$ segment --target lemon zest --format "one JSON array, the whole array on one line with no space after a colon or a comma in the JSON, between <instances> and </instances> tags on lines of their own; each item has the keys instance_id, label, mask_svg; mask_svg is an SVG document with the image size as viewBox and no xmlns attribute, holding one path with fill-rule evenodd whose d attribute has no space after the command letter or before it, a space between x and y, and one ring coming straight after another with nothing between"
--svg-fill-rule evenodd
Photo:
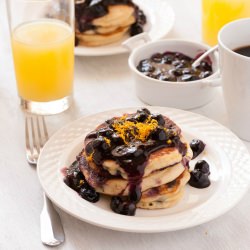
<instances>
[{"instance_id":1,"label":"lemon zest","mask_svg":"<svg viewBox=\"0 0 250 250\"><path fill-rule=\"evenodd\" d=\"M86 158L87 162L93 161L93 157L94 151L93 152L92 151L90 155L86 155Z\"/></svg>"},{"instance_id":2,"label":"lemon zest","mask_svg":"<svg viewBox=\"0 0 250 250\"><path fill-rule=\"evenodd\" d=\"M158 124L157 120L148 118L146 121L142 122L138 122L126 121L123 115L121 118L117 119L113 125L113 127L119 136L121 137L125 144L128 144L131 139L138 140L145 142L152 131L156 129L158 126Z\"/></svg>"}]
</instances>

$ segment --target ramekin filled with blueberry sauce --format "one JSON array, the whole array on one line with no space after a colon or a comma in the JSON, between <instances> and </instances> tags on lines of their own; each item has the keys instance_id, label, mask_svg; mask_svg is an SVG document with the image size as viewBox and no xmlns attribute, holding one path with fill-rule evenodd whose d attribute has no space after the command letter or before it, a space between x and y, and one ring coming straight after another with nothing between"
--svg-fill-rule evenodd
<instances>
[{"instance_id":1,"label":"ramekin filled with blueberry sauce","mask_svg":"<svg viewBox=\"0 0 250 250\"><path fill-rule=\"evenodd\" d=\"M195 69L192 64L196 59L210 48L209 46L201 43L186 40L170 39L151 42L148 42L147 35L144 33L129 39L123 44L132 51L128 60L129 66L134 77L136 93L139 98L144 102L151 105L173 107L183 109L190 109L205 105L211 101L215 94L215 87L220 85L218 65L218 55L214 53L205 58ZM144 45L140 45L141 41L143 41Z\"/></svg>"}]
</instances>

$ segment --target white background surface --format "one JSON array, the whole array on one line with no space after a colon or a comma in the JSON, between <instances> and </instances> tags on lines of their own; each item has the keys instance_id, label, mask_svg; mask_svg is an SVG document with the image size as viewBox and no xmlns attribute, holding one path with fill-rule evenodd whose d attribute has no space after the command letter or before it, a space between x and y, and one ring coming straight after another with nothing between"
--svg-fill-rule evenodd
<instances>
[{"instance_id":1,"label":"white background surface","mask_svg":"<svg viewBox=\"0 0 250 250\"><path fill-rule=\"evenodd\" d=\"M47 249L40 242L39 218L42 205L42 191L36 175L36 170L26 163L24 144L24 118L19 106L19 101L17 96L6 19L4 1L0 0L0 249ZM60 211L67 241L57 249L119 249L144 249L148 250L163 249L249 249L250 243L250 218L249 214L250 202L250 190L239 204L226 214L208 223L190 229L167 233L147 234L137 234L117 232L96 227L80 221ZM79 117L114 108L143 105L134 94L133 82L127 64L127 55L109 57L93 58L82 57L76 58L75 73L75 85L74 104L71 109L61 115L51 116L46 119L50 135L65 124ZM200 0L169 0L170 5L174 8L176 15L176 22L173 30L169 36L200 41ZM220 88L218 90L213 101L209 104L193 111L215 120L227 126L227 117ZM245 143L250 150L250 143Z\"/></svg>"}]
</instances>

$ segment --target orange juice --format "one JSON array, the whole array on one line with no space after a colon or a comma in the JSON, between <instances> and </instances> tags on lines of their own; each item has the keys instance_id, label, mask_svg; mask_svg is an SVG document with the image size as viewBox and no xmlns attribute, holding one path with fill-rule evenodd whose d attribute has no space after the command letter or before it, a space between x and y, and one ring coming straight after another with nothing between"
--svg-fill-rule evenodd
<instances>
[{"instance_id":1,"label":"orange juice","mask_svg":"<svg viewBox=\"0 0 250 250\"><path fill-rule=\"evenodd\" d=\"M217 44L217 36L218 32L222 26L229 22L237 19L246 17L250 17L250 0L202 0L202 34L204 42L209 43L207 44L213 45Z\"/></svg>"},{"instance_id":2,"label":"orange juice","mask_svg":"<svg viewBox=\"0 0 250 250\"><path fill-rule=\"evenodd\" d=\"M73 81L74 55L74 36L73 32L67 24L60 21L45 19L42 20L26 23L19 26L13 31L12 38L12 45L18 92L22 99L38 102L44 102L56 100L69 96L72 92Z\"/></svg>"}]
</instances>

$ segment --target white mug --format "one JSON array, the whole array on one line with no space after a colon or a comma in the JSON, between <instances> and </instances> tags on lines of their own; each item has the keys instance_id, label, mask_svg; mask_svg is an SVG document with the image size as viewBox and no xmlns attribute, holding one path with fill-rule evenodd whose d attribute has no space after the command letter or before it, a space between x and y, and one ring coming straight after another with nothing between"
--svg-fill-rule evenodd
<instances>
[{"instance_id":1,"label":"white mug","mask_svg":"<svg viewBox=\"0 0 250 250\"><path fill-rule=\"evenodd\" d=\"M250 46L250 18L245 19L240 19L229 23L222 27L218 35L220 68L224 98L229 120L230 128L241 138L250 142L250 57L244 56L233 51L241 47Z\"/></svg>"}]
</instances>

